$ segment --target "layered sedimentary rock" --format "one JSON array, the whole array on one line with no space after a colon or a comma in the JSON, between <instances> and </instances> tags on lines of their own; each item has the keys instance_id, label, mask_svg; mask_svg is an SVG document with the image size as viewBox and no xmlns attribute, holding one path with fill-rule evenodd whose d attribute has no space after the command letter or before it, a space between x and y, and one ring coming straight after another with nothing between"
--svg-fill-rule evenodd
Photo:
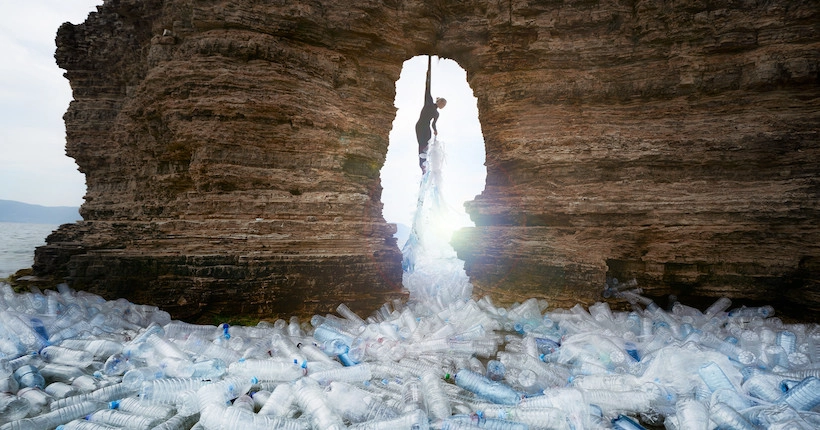
<instances>
[{"instance_id":1,"label":"layered sedimentary rock","mask_svg":"<svg viewBox=\"0 0 820 430\"><path fill-rule=\"evenodd\" d=\"M606 278L635 279L648 295L710 300L722 295L753 301L776 302L780 308L820 309L817 266L818 236L819 111L820 15L811 3L775 2L644 2L626 3L580 2L562 7L547 4L512 10L509 32L497 35L501 47L470 82L477 94L487 149L488 180L485 192L468 207L478 227L460 235L456 244L476 285L501 296L514 284L512 301L525 294L542 295L561 305L571 305L580 295L587 304L597 299Z\"/></svg>"},{"instance_id":2,"label":"layered sedimentary rock","mask_svg":"<svg viewBox=\"0 0 820 430\"><path fill-rule=\"evenodd\" d=\"M179 318L201 319L220 314L272 315L323 312L346 300L364 311L400 293L401 255L381 214L379 173L387 150L396 82L404 60L423 53L453 58L466 70L478 103L487 156L487 188L467 208L477 227L459 231L453 242L479 294L488 293L503 303L537 295L559 305L598 300L607 277L634 278L651 294L710 299L722 295L818 308L820 105L820 12L813 1L738 2L570 1L458 1L271 2L214 0L109 0L80 25L63 25L58 32L56 58L72 85L75 98L65 116L69 153L86 175L88 189L80 223L64 226L36 253L36 272L66 276L76 287L166 307Z\"/></svg>"}]
</instances>

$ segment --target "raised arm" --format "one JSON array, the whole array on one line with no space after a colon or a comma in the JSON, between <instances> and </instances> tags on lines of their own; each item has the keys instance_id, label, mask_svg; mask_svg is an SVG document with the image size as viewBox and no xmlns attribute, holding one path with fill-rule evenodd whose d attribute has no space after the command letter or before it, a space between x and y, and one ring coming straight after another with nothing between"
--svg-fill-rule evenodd
<instances>
[{"instance_id":1,"label":"raised arm","mask_svg":"<svg viewBox=\"0 0 820 430\"><path fill-rule=\"evenodd\" d=\"M425 100L425 105L434 103L431 94L431 56L428 55L428 66L426 76Z\"/></svg>"}]
</instances>

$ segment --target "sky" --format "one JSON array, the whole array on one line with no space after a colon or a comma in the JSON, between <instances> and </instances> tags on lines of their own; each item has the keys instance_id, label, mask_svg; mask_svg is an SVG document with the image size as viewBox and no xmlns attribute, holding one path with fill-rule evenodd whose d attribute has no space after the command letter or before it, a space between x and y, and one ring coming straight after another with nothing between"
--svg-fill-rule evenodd
<instances>
[{"instance_id":1,"label":"sky","mask_svg":"<svg viewBox=\"0 0 820 430\"><path fill-rule=\"evenodd\" d=\"M103 0L0 0L0 96L0 199L19 201L46 206L80 206L85 192L85 179L73 159L65 155L65 128L62 118L72 98L69 84L54 59L56 30L64 22L81 23ZM486 173L484 166L484 144L478 121L476 100L466 80L466 73L453 61L434 57L432 67L432 95L448 99L447 107L441 109L437 127L447 155L443 190L446 201L457 210L463 211L463 201L472 199L483 190ZM387 221L410 225L416 204L417 191L421 174L418 163L414 126L423 102L427 56L419 56L406 61L398 83L395 105L398 109L391 133L387 157L381 176L383 189L384 216ZM464 214L462 225L470 225Z\"/></svg>"},{"instance_id":2,"label":"sky","mask_svg":"<svg viewBox=\"0 0 820 430\"><path fill-rule=\"evenodd\" d=\"M19 201L47 206L80 206L85 192L85 180L73 159L65 156L65 128L62 118L72 97L68 81L61 75L65 72L57 66L54 58L56 30L64 22L81 23L101 0L0 0L0 75L0 199Z\"/></svg>"}]
</instances>

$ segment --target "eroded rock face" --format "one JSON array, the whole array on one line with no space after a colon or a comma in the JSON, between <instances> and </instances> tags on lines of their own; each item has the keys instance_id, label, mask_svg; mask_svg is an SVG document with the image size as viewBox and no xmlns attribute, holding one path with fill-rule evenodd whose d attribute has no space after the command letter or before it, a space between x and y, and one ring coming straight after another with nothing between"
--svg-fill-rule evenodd
<instances>
[{"instance_id":1,"label":"eroded rock face","mask_svg":"<svg viewBox=\"0 0 820 430\"><path fill-rule=\"evenodd\" d=\"M537 295L559 305L597 301L606 277L635 278L651 294L711 298L721 296L803 304L818 310L820 103L820 12L813 1L743 2L566 1L562 2L411 1L303 2L110 0L80 25L65 24L58 32L56 58L71 83L75 98L66 114L68 150L88 179L82 222L61 227L36 254L36 272L67 275L75 287L165 307L177 318L205 320L219 314L288 315L330 311L341 301L366 312L400 293L400 253L381 214L379 173L387 150L395 90L403 61L421 53L454 58L466 71L478 102L487 155L487 187L467 208L477 226L460 232L453 241L479 294L489 292L502 303Z\"/></svg>"}]
</instances>

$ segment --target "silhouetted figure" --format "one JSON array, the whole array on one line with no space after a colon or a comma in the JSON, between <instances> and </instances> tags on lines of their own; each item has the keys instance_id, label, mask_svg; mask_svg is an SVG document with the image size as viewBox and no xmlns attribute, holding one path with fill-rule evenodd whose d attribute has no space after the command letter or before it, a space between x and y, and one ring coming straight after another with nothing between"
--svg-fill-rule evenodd
<instances>
[{"instance_id":1,"label":"silhouetted figure","mask_svg":"<svg viewBox=\"0 0 820 430\"><path fill-rule=\"evenodd\" d=\"M419 163L423 174L427 171L424 166L428 144L433 134L437 135L436 123L439 116L438 109L444 108L447 102L444 98L437 98L434 103L431 93L431 56L428 56L428 65L426 77L426 82L424 104L415 127L419 146Z\"/></svg>"}]
</instances>

